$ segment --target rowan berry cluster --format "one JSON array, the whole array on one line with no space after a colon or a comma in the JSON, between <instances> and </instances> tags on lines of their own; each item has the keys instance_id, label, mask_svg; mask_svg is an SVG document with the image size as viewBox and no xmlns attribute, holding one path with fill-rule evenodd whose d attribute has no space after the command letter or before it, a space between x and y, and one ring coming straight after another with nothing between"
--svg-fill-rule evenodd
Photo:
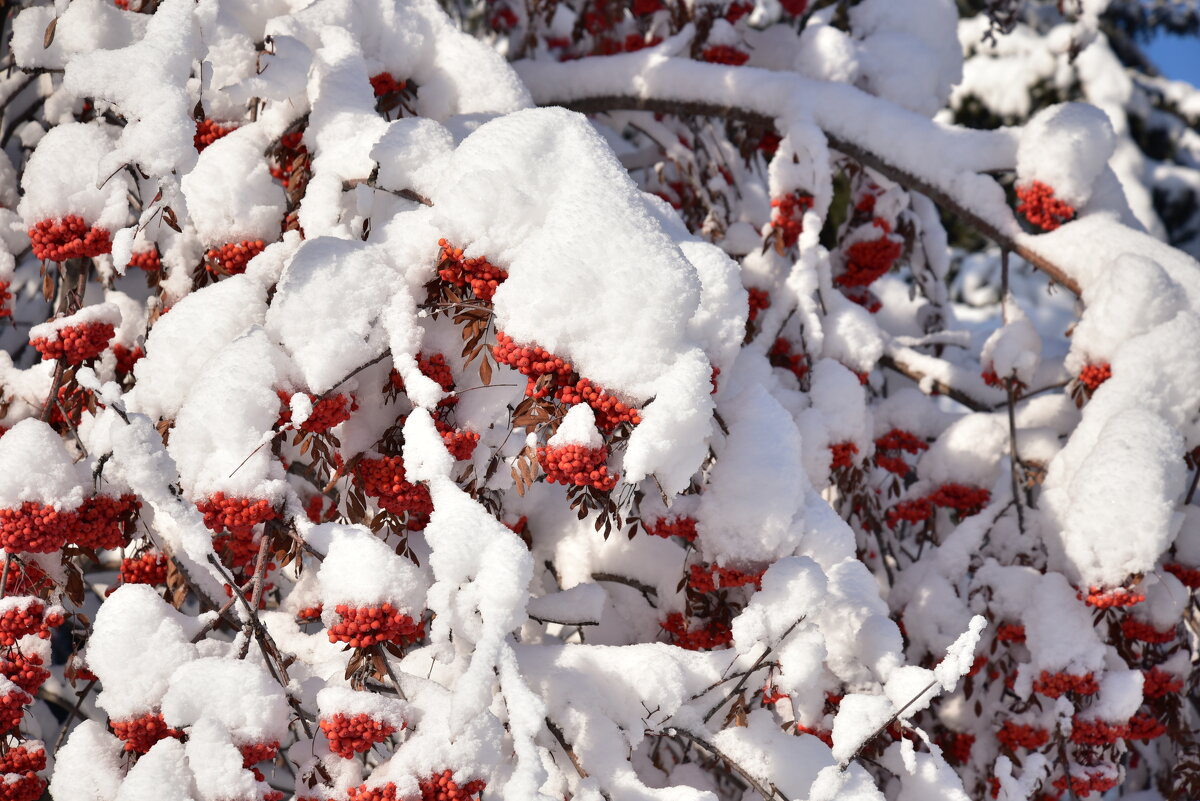
<instances>
[{"instance_id":1,"label":"rowan berry cluster","mask_svg":"<svg viewBox=\"0 0 1200 801\"><path fill-rule=\"evenodd\" d=\"M279 145L275 152L275 158L269 169L272 176L281 183L285 190L292 190L292 181L294 176L301 172L303 164L307 161L308 150L302 143L303 129L282 135Z\"/></svg>"},{"instance_id":2,"label":"rowan berry cluster","mask_svg":"<svg viewBox=\"0 0 1200 801\"><path fill-rule=\"evenodd\" d=\"M608 447L590 448L576 443L555 447L546 446L537 448L537 457L549 483L558 483L569 486L590 486L602 491L609 491L615 486L618 476L609 474L605 463L608 457Z\"/></svg>"},{"instance_id":3,"label":"rowan berry cluster","mask_svg":"<svg viewBox=\"0 0 1200 801\"><path fill-rule=\"evenodd\" d=\"M423 530L434 510L427 486L406 482L402 456L385 456L377 459L361 459L354 469L354 474L360 487L367 496L376 498L380 507L397 515L408 514L407 527L411 530Z\"/></svg>"},{"instance_id":4,"label":"rowan berry cluster","mask_svg":"<svg viewBox=\"0 0 1200 801\"><path fill-rule=\"evenodd\" d=\"M1126 726L1125 738L1131 740L1148 741L1164 735L1167 731L1166 726L1151 714L1140 712L1132 717Z\"/></svg>"},{"instance_id":5,"label":"rowan berry cluster","mask_svg":"<svg viewBox=\"0 0 1200 801\"><path fill-rule=\"evenodd\" d=\"M41 220L28 230L28 234L34 254L39 260L61 262L76 258L90 258L110 252L112 247L110 235L107 230L89 225L79 216L69 215L58 220L52 219Z\"/></svg>"},{"instance_id":6,"label":"rowan berry cluster","mask_svg":"<svg viewBox=\"0 0 1200 801\"><path fill-rule=\"evenodd\" d=\"M1003 623L998 626L995 637L997 641L1004 642L1014 642L1021 643L1025 642L1026 636L1025 625L1009 623Z\"/></svg>"},{"instance_id":7,"label":"rowan berry cluster","mask_svg":"<svg viewBox=\"0 0 1200 801\"><path fill-rule=\"evenodd\" d=\"M437 269L439 276L444 282L460 287L470 287L475 297L485 301L491 301L498 286L509 276L504 269L490 263L482 257L464 259L462 248L455 247L444 238L439 240L439 249Z\"/></svg>"},{"instance_id":8,"label":"rowan berry cluster","mask_svg":"<svg viewBox=\"0 0 1200 801\"><path fill-rule=\"evenodd\" d=\"M1095 587L1089 587L1087 594L1079 593L1078 597L1089 605L1101 609L1106 609L1120 607L1130 607L1145 601L1145 595L1139 592L1122 587L1110 589L1103 589Z\"/></svg>"},{"instance_id":9,"label":"rowan berry cluster","mask_svg":"<svg viewBox=\"0 0 1200 801\"><path fill-rule=\"evenodd\" d=\"M659 517L654 524L646 526L646 531L652 535L664 538L668 538L672 536L678 536L688 542L694 542L697 537L696 521L690 517Z\"/></svg>"},{"instance_id":10,"label":"rowan berry cluster","mask_svg":"<svg viewBox=\"0 0 1200 801\"><path fill-rule=\"evenodd\" d=\"M912 468L899 453L917 454L929 448L928 443L915 435L902 429L894 428L875 440L875 462L877 466L895 474L903 476L908 474Z\"/></svg>"},{"instance_id":11,"label":"rowan berry cluster","mask_svg":"<svg viewBox=\"0 0 1200 801\"><path fill-rule=\"evenodd\" d=\"M814 736L826 745L831 748L833 747L832 731L827 729L822 729L814 727L810 727L797 723L795 728L796 734L808 734Z\"/></svg>"},{"instance_id":12,"label":"rowan berry cluster","mask_svg":"<svg viewBox=\"0 0 1200 801\"><path fill-rule=\"evenodd\" d=\"M418 784L421 794L421 801L468 801L482 792L486 785L482 780L473 780L460 786L452 779L452 770L445 770L428 778L420 780Z\"/></svg>"},{"instance_id":13,"label":"rowan berry cluster","mask_svg":"<svg viewBox=\"0 0 1200 801\"><path fill-rule=\"evenodd\" d=\"M348 801L398 801L395 783L389 782L384 785L376 787L371 787L366 784L351 788L347 791Z\"/></svg>"},{"instance_id":14,"label":"rowan berry cluster","mask_svg":"<svg viewBox=\"0 0 1200 801\"><path fill-rule=\"evenodd\" d=\"M97 549L119 548L127 544L134 529L137 513L142 504L133 494L124 494L118 497L99 495L85 499L75 512L77 519L75 532L69 539L82 547Z\"/></svg>"},{"instance_id":15,"label":"rowan berry cluster","mask_svg":"<svg viewBox=\"0 0 1200 801\"><path fill-rule=\"evenodd\" d=\"M688 581L689 586L696 592L705 593L713 592L717 590L741 586L753 585L756 590L761 588L761 581L765 570L756 572L745 572L732 568L727 568L717 565L702 566L698 564L690 566Z\"/></svg>"},{"instance_id":16,"label":"rowan berry cluster","mask_svg":"<svg viewBox=\"0 0 1200 801\"><path fill-rule=\"evenodd\" d=\"M1008 719L996 734L997 740L1005 747L1011 751L1021 748L1029 750L1035 750L1044 746L1049 742L1050 734L1046 729L1029 724L1020 724Z\"/></svg>"},{"instance_id":17,"label":"rowan berry cluster","mask_svg":"<svg viewBox=\"0 0 1200 801\"><path fill-rule=\"evenodd\" d=\"M766 290L754 288L748 288L748 321L752 323L756 321L759 314L769 308L771 303L769 294Z\"/></svg>"},{"instance_id":18,"label":"rowan berry cluster","mask_svg":"<svg viewBox=\"0 0 1200 801\"><path fill-rule=\"evenodd\" d=\"M1099 364L1087 364L1081 369L1078 380L1090 393L1094 393L1101 385L1111 377L1112 373L1111 365L1108 363L1101 363Z\"/></svg>"},{"instance_id":19,"label":"rowan berry cluster","mask_svg":"<svg viewBox=\"0 0 1200 801\"><path fill-rule=\"evenodd\" d=\"M353 607L343 604L336 606L335 611L342 619L327 630L329 642L344 642L354 648L365 647L381 642L391 642L403 644L420 639L423 635L423 624L398 610L391 604L386 602L380 605Z\"/></svg>"},{"instance_id":20,"label":"rowan berry cluster","mask_svg":"<svg viewBox=\"0 0 1200 801\"><path fill-rule=\"evenodd\" d=\"M525 394L530 397L545 398L558 388L567 384L573 372L572 365L561 358L553 355L538 346L517 346L513 339L502 331L497 331L496 343L493 347L493 354L497 362L510 366L528 378Z\"/></svg>"},{"instance_id":21,"label":"rowan berry cluster","mask_svg":"<svg viewBox=\"0 0 1200 801\"><path fill-rule=\"evenodd\" d=\"M1143 671L1144 680L1143 685L1143 696L1147 699L1157 699L1173 693L1182 691L1184 684L1183 679L1156 668Z\"/></svg>"},{"instance_id":22,"label":"rowan berry cluster","mask_svg":"<svg viewBox=\"0 0 1200 801\"><path fill-rule=\"evenodd\" d=\"M975 735L963 732L948 731L937 739L937 744L942 748L944 756L951 764L964 765L969 762L972 748L976 739Z\"/></svg>"},{"instance_id":23,"label":"rowan berry cluster","mask_svg":"<svg viewBox=\"0 0 1200 801\"><path fill-rule=\"evenodd\" d=\"M4 587L4 597L11 597L26 595L38 595L49 589L53 583L47 574L35 563L30 561L13 560Z\"/></svg>"},{"instance_id":24,"label":"rowan berry cluster","mask_svg":"<svg viewBox=\"0 0 1200 801\"><path fill-rule=\"evenodd\" d=\"M131 349L120 343L116 343L111 347L116 360L116 369L118 376L127 376L132 374L134 367L139 360L145 355L144 351L139 345Z\"/></svg>"},{"instance_id":25,"label":"rowan berry cluster","mask_svg":"<svg viewBox=\"0 0 1200 801\"><path fill-rule=\"evenodd\" d=\"M122 560L119 573L121 584L129 584L162 585L166 583L168 570L168 558L163 554L153 551L149 551L136 558L127 558Z\"/></svg>"},{"instance_id":26,"label":"rowan berry cluster","mask_svg":"<svg viewBox=\"0 0 1200 801\"><path fill-rule=\"evenodd\" d=\"M258 763L274 760L278 752L279 745L277 741L264 742L259 742L239 745L238 749L243 759L243 769L251 770L258 781L263 781L265 777L261 770L255 767Z\"/></svg>"},{"instance_id":27,"label":"rowan berry cluster","mask_svg":"<svg viewBox=\"0 0 1200 801\"><path fill-rule=\"evenodd\" d=\"M371 76L369 80L374 92L375 97L382 97L387 95L401 92L406 88L407 82L402 80L398 81L394 76L387 72L381 72Z\"/></svg>"},{"instance_id":28,"label":"rowan berry cluster","mask_svg":"<svg viewBox=\"0 0 1200 801\"><path fill-rule=\"evenodd\" d=\"M1067 693L1073 693L1077 695L1092 695L1099 691L1099 685L1092 673L1079 675L1060 672L1054 673L1043 670L1038 678L1033 681L1033 692L1052 698L1057 698Z\"/></svg>"},{"instance_id":29,"label":"rowan berry cluster","mask_svg":"<svg viewBox=\"0 0 1200 801\"><path fill-rule=\"evenodd\" d=\"M769 361L772 366L788 370L799 380L808 372L808 366L803 352L793 352L791 343L783 337L779 337L774 342L768 354Z\"/></svg>"},{"instance_id":30,"label":"rowan berry cluster","mask_svg":"<svg viewBox=\"0 0 1200 801\"><path fill-rule=\"evenodd\" d=\"M1018 185L1015 190L1019 202L1016 207L1016 212L1024 217L1034 226L1044 231L1052 231L1075 217L1075 209L1067 203L1055 197L1053 189L1040 181L1034 181L1027 185Z\"/></svg>"},{"instance_id":31,"label":"rowan berry cluster","mask_svg":"<svg viewBox=\"0 0 1200 801\"><path fill-rule=\"evenodd\" d=\"M1119 782L1117 773L1093 772L1085 772L1082 776L1075 774L1061 776L1054 780L1053 785L1063 791L1067 790L1069 782L1070 792L1077 796L1085 796L1094 793L1102 794L1116 786Z\"/></svg>"},{"instance_id":32,"label":"rowan berry cluster","mask_svg":"<svg viewBox=\"0 0 1200 801\"><path fill-rule=\"evenodd\" d=\"M732 631L728 625L717 621L710 621L696 631L690 631L682 613L672 612L660 623L661 628L668 633L671 644L689 650L709 650L723 647L732 642Z\"/></svg>"},{"instance_id":33,"label":"rowan berry cluster","mask_svg":"<svg viewBox=\"0 0 1200 801\"><path fill-rule=\"evenodd\" d=\"M926 521L933 515L934 507L931 501L927 497L922 497L899 502L888 510L886 514L886 522L889 528L895 529L901 522L916 523Z\"/></svg>"},{"instance_id":34,"label":"rowan berry cluster","mask_svg":"<svg viewBox=\"0 0 1200 801\"><path fill-rule=\"evenodd\" d=\"M362 713L348 716L342 713L337 713L328 718L321 718L319 725L329 742L331 751L344 759L352 759L357 754L366 752L376 744L383 742L397 730L394 726L374 719L369 715Z\"/></svg>"},{"instance_id":35,"label":"rowan berry cluster","mask_svg":"<svg viewBox=\"0 0 1200 801\"><path fill-rule=\"evenodd\" d=\"M1178 563L1165 563L1162 568L1176 577L1182 583L1186 586L1192 589L1200 589L1200 568L1188 567Z\"/></svg>"},{"instance_id":36,"label":"rowan berry cluster","mask_svg":"<svg viewBox=\"0 0 1200 801\"><path fill-rule=\"evenodd\" d=\"M47 360L58 359L72 365L79 365L96 358L106 349L115 332L114 326L107 322L90 322L74 325L67 325L57 329L54 338L37 337L30 340L30 344Z\"/></svg>"},{"instance_id":37,"label":"rowan berry cluster","mask_svg":"<svg viewBox=\"0 0 1200 801\"><path fill-rule=\"evenodd\" d=\"M853 465L853 457L859 452L856 444L850 441L844 441L830 445L831 457L831 470L842 470L851 468Z\"/></svg>"},{"instance_id":38,"label":"rowan berry cluster","mask_svg":"<svg viewBox=\"0 0 1200 801\"><path fill-rule=\"evenodd\" d=\"M305 623L312 622L320 619L323 612L323 605L319 604L311 607L305 607L300 609L297 614L297 618L300 622Z\"/></svg>"},{"instance_id":39,"label":"rowan berry cluster","mask_svg":"<svg viewBox=\"0 0 1200 801\"><path fill-rule=\"evenodd\" d=\"M147 250L133 252L130 257L127 267L134 267L151 273L160 271L162 267L161 257L157 247L153 247Z\"/></svg>"},{"instance_id":40,"label":"rowan berry cluster","mask_svg":"<svg viewBox=\"0 0 1200 801\"><path fill-rule=\"evenodd\" d=\"M1165 644L1174 641L1176 637L1176 631L1173 627L1163 631L1158 630L1151 624L1132 617L1125 617L1121 622L1122 633L1126 639L1153 644Z\"/></svg>"},{"instance_id":41,"label":"rowan berry cluster","mask_svg":"<svg viewBox=\"0 0 1200 801\"><path fill-rule=\"evenodd\" d=\"M223 275L236 275L244 273L248 262L264 250L266 243L262 240L244 240L237 242L230 242L215 248L208 249L205 258L205 267L211 272Z\"/></svg>"},{"instance_id":42,"label":"rowan berry cluster","mask_svg":"<svg viewBox=\"0 0 1200 801\"><path fill-rule=\"evenodd\" d=\"M11 302L13 295L10 289L10 283L7 281L0 281L0 318L8 317L12 317L12 311Z\"/></svg>"},{"instance_id":43,"label":"rowan berry cluster","mask_svg":"<svg viewBox=\"0 0 1200 801\"><path fill-rule=\"evenodd\" d=\"M439 416L434 418L435 425L440 434L449 453L457 460L463 460L470 459L480 439L480 434L473 431L456 429Z\"/></svg>"},{"instance_id":44,"label":"rowan berry cluster","mask_svg":"<svg viewBox=\"0 0 1200 801\"><path fill-rule=\"evenodd\" d=\"M358 408L357 399L352 395L339 394L318 398L309 394L309 399L313 401L310 416L298 427L301 431L309 433L323 433L348 420ZM277 390L276 394L280 399L282 406L276 427L288 426L292 421L292 414L290 406L293 394L284 390Z\"/></svg>"},{"instance_id":45,"label":"rowan berry cluster","mask_svg":"<svg viewBox=\"0 0 1200 801\"><path fill-rule=\"evenodd\" d=\"M47 781L33 772L20 772L12 771L0 777L0 801L36 801L43 796L47 785Z\"/></svg>"},{"instance_id":46,"label":"rowan berry cluster","mask_svg":"<svg viewBox=\"0 0 1200 801\"><path fill-rule=\"evenodd\" d=\"M711 63L739 66L746 63L749 58L749 53L732 46L719 44L706 47L701 53L702 60Z\"/></svg>"},{"instance_id":47,"label":"rowan berry cluster","mask_svg":"<svg viewBox=\"0 0 1200 801\"><path fill-rule=\"evenodd\" d=\"M59 550L66 542L77 521L76 515L72 511L58 510L53 507L32 501L25 501L17 509L5 508L0 510L0 547L9 552L49 553Z\"/></svg>"},{"instance_id":48,"label":"rowan berry cluster","mask_svg":"<svg viewBox=\"0 0 1200 801\"><path fill-rule=\"evenodd\" d=\"M193 140L195 149L200 153L216 141L237 129L237 124L223 124L207 118L197 121Z\"/></svg>"},{"instance_id":49,"label":"rowan berry cluster","mask_svg":"<svg viewBox=\"0 0 1200 801\"><path fill-rule=\"evenodd\" d=\"M23 654L18 651L13 650L7 656L0 660L0 673L26 693L34 695L50 675L50 671L44 668L44 660L39 654Z\"/></svg>"},{"instance_id":50,"label":"rowan berry cluster","mask_svg":"<svg viewBox=\"0 0 1200 801\"><path fill-rule=\"evenodd\" d=\"M45 749L41 743L36 741L28 744L11 747L0 756L0 774L18 774L45 770L47 761Z\"/></svg>"},{"instance_id":51,"label":"rowan berry cluster","mask_svg":"<svg viewBox=\"0 0 1200 801\"><path fill-rule=\"evenodd\" d=\"M626 405L586 378L581 378L574 384L561 387L555 394L555 398L568 405L586 403L594 410L596 426L603 432L610 432L623 423L638 425L641 421L639 411Z\"/></svg>"},{"instance_id":52,"label":"rowan berry cluster","mask_svg":"<svg viewBox=\"0 0 1200 801\"><path fill-rule=\"evenodd\" d=\"M955 510L960 516L965 517L976 514L986 506L990 499L990 491L983 488L954 483L947 483L939 486L931 493L927 497L930 502L936 506Z\"/></svg>"},{"instance_id":53,"label":"rowan berry cluster","mask_svg":"<svg viewBox=\"0 0 1200 801\"><path fill-rule=\"evenodd\" d=\"M1129 735L1129 727L1125 724L1114 724L1101 720L1075 717L1073 720L1070 741L1076 744L1091 746L1104 746L1113 744Z\"/></svg>"},{"instance_id":54,"label":"rowan berry cluster","mask_svg":"<svg viewBox=\"0 0 1200 801\"><path fill-rule=\"evenodd\" d=\"M837 284L844 287L864 287L870 284L889 271L902 252L902 243L890 235L890 226L880 218L875 218L874 225L884 230L884 235L875 239L855 242L846 248L845 270L834 279Z\"/></svg>"},{"instance_id":55,"label":"rowan berry cluster","mask_svg":"<svg viewBox=\"0 0 1200 801\"><path fill-rule=\"evenodd\" d=\"M114 720L110 722L114 735L124 742L124 751L145 754L157 742L168 737L177 738L182 737L182 732L168 726L160 712L149 712L141 716L124 720Z\"/></svg>"},{"instance_id":56,"label":"rowan berry cluster","mask_svg":"<svg viewBox=\"0 0 1200 801\"><path fill-rule=\"evenodd\" d=\"M278 514L268 499L257 499L228 496L223 492L219 491L197 504L198 510L203 514L206 527L217 533L228 532L249 538L255 525L278 518Z\"/></svg>"},{"instance_id":57,"label":"rowan berry cluster","mask_svg":"<svg viewBox=\"0 0 1200 801\"><path fill-rule=\"evenodd\" d=\"M771 199L772 214L771 225L787 248L795 245L803 230L803 215L812 208L815 200L812 196L800 190L796 190L790 194ZM753 320L754 302L752 298L751 305L752 313L751 320Z\"/></svg>"}]
</instances>

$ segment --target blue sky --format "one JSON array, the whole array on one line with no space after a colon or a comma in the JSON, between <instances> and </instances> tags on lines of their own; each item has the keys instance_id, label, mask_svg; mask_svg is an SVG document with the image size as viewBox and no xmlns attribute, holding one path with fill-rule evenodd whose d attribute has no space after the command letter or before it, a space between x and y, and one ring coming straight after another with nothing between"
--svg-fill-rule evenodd
<instances>
[{"instance_id":1,"label":"blue sky","mask_svg":"<svg viewBox=\"0 0 1200 801\"><path fill-rule=\"evenodd\" d=\"M1169 35L1160 35L1144 50L1165 76L1175 80L1185 80L1200 88L1200 36L1185 37Z\"/></svg>"}]
</instances>

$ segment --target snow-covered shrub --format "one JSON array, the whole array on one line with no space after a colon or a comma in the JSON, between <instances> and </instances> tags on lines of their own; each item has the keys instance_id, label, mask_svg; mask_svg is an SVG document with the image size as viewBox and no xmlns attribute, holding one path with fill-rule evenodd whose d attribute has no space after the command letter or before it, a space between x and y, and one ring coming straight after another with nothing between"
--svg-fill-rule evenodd
<instances>
[{"instance_id":1,"label":"snow-covered shrub","mask_svg":"<svg viewBox=\"0 0 1200 801\"><path fill-rule=\"evenodd\" d=\"M1200 794L1193 591L1200 588L1200 516L1193 497L1200 466L1200 265L1164 239L1195 251L1197 216L1176 211L1197 193L1196 92L1119 70L1102 3L998 2L963 20L951 0L829 2L406 0L66 0L24 5L10 22L12 70L0 77L0 302L12 320L0 359L0 734L0 799L83 801L408 801L412 799L914 800L1087 798L1111 790L1177 799ZM1176 160L1150 168L1139 148L1147 127L1181 129ZM1157 87L1176 117L1146 99Z\"/></svg>"}]
</instances>

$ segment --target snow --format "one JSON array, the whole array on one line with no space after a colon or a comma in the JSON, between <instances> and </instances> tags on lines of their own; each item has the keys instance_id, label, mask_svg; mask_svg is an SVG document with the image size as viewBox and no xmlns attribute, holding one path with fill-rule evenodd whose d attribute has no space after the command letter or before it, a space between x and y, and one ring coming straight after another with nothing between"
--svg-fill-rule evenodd
<instances>
[{"instance_id":1,"label":"snow","mask_svg":"<svg viewBox=\"0 0 1200 801\"><path fill-rule=\"evenodd\" d=\"M424 605L425 582L419 569L363 527L330 523L322 525L323 534L310 534L310 537L329 537L329 547L318 576L321 597L331 621L335 620L334 607L341 604L357 607L390 603L404 614L417 618Z\"/></svg>"},{"instance_id":2,"label":"snow","mask_svg":"<svg viewBox=\"0 0 1200 801\"><path fill-rule=\"evenodd\" d=\"M1115 138L1107 115L1096 107L1080 103L1065 103L1049 107L1035 114L1023 129L1018 143L1016 168L1019 182L1038 181L1052 188L1056 196L1078 209L1090 198L1093 186L1113 153Z\"/></svg>"},{"instance_id":3,"label":"snow","mask_svg":"<svg viewBox=\"0 0 1200 801\"><path fill-rule=\"evenodd\" d=\"M74 461L61 438L46 423L30 418L19 422L0 438L0 506L13 509L28 501L67 510L74 509L82 502L84 495L84 482L90 478Z\"/></svg>"},{"instance_id":4,"label":"snow","mask_svg":"<svg viewBox=\"0 0 1200 801\"><path fill-rule=\"evenodd\" d=\"M589 405L580 403L571 407L563 418L555 433L547 442L548 446L552 448L563 447L569 445L577 445L590 449L597 449L603 446L603 440L595 424L595 414Z\"/></svg>"},{"instance_id":5,"label":"snow","mask_svg":"<svg viewBox=\"0 0 1200 801\"><path fill-rule=\"evenodd\" d=\"M82 801L107 801L116 797L123 777L121 757L123 744L100 723L92 720L83 720L72 732L57 754L57 767L50 781L49 790L55 797L78 799Z\"/></svg>"},{"instance_id":6,"label":"snow","mask_svg":"<svg viewBox=\"0 0 1200 801\"><path fill-rule=\"evenodd\" d=\"M42 137L27 163L21 181L23 194L17 210L28 227L40 221L78 215L87 225L114 231L124 224L127 213L128 178L123 172L103 173L100 168L115 147L108 128L100 123L70 123L56 126Z\"/></svg>"},{"instance_id":7,"label":"snow","mask_svg":"<svg viewBox=\"0 0 1200 801\"><path fill-rule=\"evenodd\" d=\"M279 237L279 222L285 209L284 191L271 177L263 152L271 142L261 126L245 125L217 140L199 155L195 167L182 178L180 184L191 223L204 244L209 247L218 247L224 244L261 240L268 244Z\"/></svg>"},{"instance_id":8,"label":"snow","mask_svg":"<svg viewBox=\"0 0 1200 801\"><path fill-rule=\"evenodd\" d=\"M202 719L216 720L224 727L238 744L270 743L282 740L287 732L290 711L282 688L264 667L248 661L218 657L208 657L195 660L180 666L171 676L170 685L162 702L162 713L169 726L182 729L195 726ZM228 703L231 698L237 698L237 704Z\"/></svg>"}]
</instances>

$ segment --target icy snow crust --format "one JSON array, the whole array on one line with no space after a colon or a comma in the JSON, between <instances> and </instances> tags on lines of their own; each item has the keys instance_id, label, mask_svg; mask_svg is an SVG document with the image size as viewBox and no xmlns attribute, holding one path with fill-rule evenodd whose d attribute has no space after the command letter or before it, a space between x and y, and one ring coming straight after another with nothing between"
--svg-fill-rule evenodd
<instances>
[{"instance_id":1,"label":"icy snow crust","mask_svg":"<svg viewBox=\"0 0 1200 801\"><path fill-rule=\"evenodd\" d=\"M247 4L166 0L148 21L90 0L69 4L52 47L40 47L50 8L25 9L13 25L18 63L64 69L65 91L113 104L128 122L119 134L100 123L55 125L26 164L19 214L26 225L71 214L118 235L122 263L169 205L187 231L160 239L169 304L146 337L134 388L124 392L106 365L81 374L103 403L79 422L78 443L110 458L103 479L139 495L153 540L209 608L225 607L233 635L204 637L216 614L177 610L148 585L122 584L101 605L81 659L100 681L96 705L115 722L158 714L187 739L163 738L130 768L119 741L90 719L77 726L58 755L51 790L58 798L138 801L152 793L209 801L261 798L270 789L243 765L242 746L284 743L299 775L327 772L322 799L392 781L403 798L418 793L418 781L446 769L504 799L604 798L715 801L717 793L683 768L668 787L649 787L628 757L660 731L737 761L749 778L799 799L882 799L870 775L852 759L893 719L909 720L972 672L991 611L1023 624L1029 657L1012 689L1028 699L1039 671L1103 674L1095 716L1119 721L1139 706L1143 687L1097 636L1079 590L1114 588L1154 569L1167 549L1200 560L1194 521L1176 509L1185 488L1184 456L1200 439L1199 275L1195 261L1118 221L1132 216L1109 165L1115 135L1103 111L1077 105L1050 108L1022 130L966 131L931 121L963 73L949 0L921 0L918 12L875 0L854 7L855 41L822 24L803 39L795 73L694 63L663 50L562 64L527 60L511 70L492 47L460 31L432 0ZM834 193L829 148L841 141L881 155L1029 249L1063 264L1087 306L1066 354L1045 354L1035 314L1005 297L1002 322L970 341L998 376L1036 388L1061 378L1048 363L1111 363L1113 374L1080 413L1057 397L1021 406L1019 446L1046 467L1042 510L1021 534L1045 541L1054 571L971 561L1013 502L1003 395L962 366L917 352L926 330L888 328L832 288L845 259L817 241ZM599 516L568 508L563 487L513 485L538 436L508 436L524 382L514 371L469 364L458 332L425 305L441 237L506 272L486 316L486 329L544 349L642 415L612 460L620 494L645 496L644 518L692 518L698 533L689 565L753 575L725 648L700 653L657 642L664 616L685 611L677 544L649 534L601 536ZM748 248L713 246L690 235L666 205L640 191L602 134L582 114L530 105L630 94L635 97L737 106L775 120L786 137L769 178L771 195L812 191L795 263L764 247L744 220ZM392 426L401 431L404 482L429 493L427 527L389 540L366 525L306 520L303 503L333 490L298 492L277 449L282 390L291 393L292 434L325 398L354 395L363 407L329 434L366 461ZM953 482L989 492L988 508L964 517L894 584L887 602L838 511L836 447L859 467L894 427L920 438L919 480L896 493L908 502ZM0 507L33 502L75 509L96 477L48 424L24 418L0 438ZM217 497L265 502L282 520L263 554L294 550L292 563L235 592L197 505ZM304 612L334 626L344 613L386 604L428 627L427 643L402 655L379 648L360 659L296 622ZM743 346L748 300L742 274L779 286L761 330L801 319L812 357L803 377L771 367L769 336ZM991 170L1053 184L1081 218L1043 236L1022 233ZM984 401L976 414L950 414L913 389L872 406L863 379L885 357L925 371L920 389L962 385ZM412 729L364 761L334 762L320 728L291 725L341 712ZM760 668L771 649L797 738L762 708L725 727L724 680ZM965 793L942 757L899 742L882 757L902 778L898 799L962 799ZM263 154L303 117L313 176L293 221L305 232L278 233L288 200ZM212 246L258 240L269 246L238 274L191 292L187 270ZM203 98L216 118L262 98L261 114L195 154L191 108ZM383 72L415 82L419 120L382 120L368 80ZM596 412L580 402L554 422L547 446L604 446ZM914 198L932 271L946 276L945 238L931 203ZM0 370L26 407L51 387L45 366L19 371L6 356ZM1183 613L1170 577L1145 582L1154 625L1173 625ZM455 427L481 435L476 456L456 460L434 418L453 402ZM433 352L482 385L445 390L418 366ZM251 617L245 597L267 581L287 586L286 608ZM888 604L901 603L908 640L945 656L932 670L911 664ZM131 221L124 164L137 162L155 202ZM95 305L42 331L80 320L124 321L116 303ZM888 226L907 199L883 186L873 209ZM991 610L964 591L970 573L993 592ZM537 622L591 629L577 643ZM402 415L377 397L403 383ZM555 753L566 748L588 771L564 771ZM908 289L882 279L879 290L900 305ZM846 243L875 239L874 221ZM386 684L399 700L363 689Z\"/></svg>"}]
</instances>

